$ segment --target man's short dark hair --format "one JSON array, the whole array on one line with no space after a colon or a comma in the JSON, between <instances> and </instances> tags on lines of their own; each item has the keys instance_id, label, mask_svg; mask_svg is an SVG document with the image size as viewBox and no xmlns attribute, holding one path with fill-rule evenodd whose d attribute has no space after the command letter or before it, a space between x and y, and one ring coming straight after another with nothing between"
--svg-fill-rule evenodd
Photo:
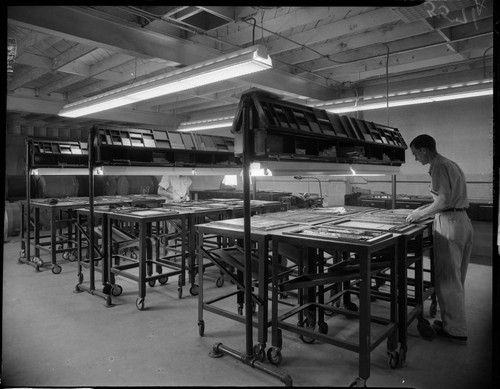
<instances>
[{"instance_id":1,"label":"man's short dark hair","mask_svg":"<svg viewBox=\"0 0 500 389\"><path fill-rule=\"evenodd\" d=\"M423 134L418 136L411 141L410 146L416 149L425 148L429 150L430 151L435 152L436 150L436 143L434 138L426 134Z\"/></svg>"}]
</instances>

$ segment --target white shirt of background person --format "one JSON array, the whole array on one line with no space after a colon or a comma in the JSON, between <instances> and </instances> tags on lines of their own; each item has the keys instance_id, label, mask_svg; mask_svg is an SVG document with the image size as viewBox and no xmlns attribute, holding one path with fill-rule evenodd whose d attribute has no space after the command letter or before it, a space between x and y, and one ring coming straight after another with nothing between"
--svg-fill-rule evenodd
<instances>
[{"instance_id":1,"label":"white shirt of background person","mask_svg":"<svg viewBox=\"0 0 500 389\"><path fill-rule=\"evenodd\" d=\"M167 197L166 202L172 202L189 201L189 189L192 184L192 179L186 176L181 176L163 175L158 187L158 194Z\"/></svg>"}]
</instances>

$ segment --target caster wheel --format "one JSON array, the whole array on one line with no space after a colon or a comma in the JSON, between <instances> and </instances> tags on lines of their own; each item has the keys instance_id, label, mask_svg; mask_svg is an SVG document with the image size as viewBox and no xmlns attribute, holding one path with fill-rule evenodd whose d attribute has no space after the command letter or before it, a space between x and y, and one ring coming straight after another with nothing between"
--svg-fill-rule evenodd
<instances>
[{"instance_id":1,"label":"caster wheel","mask_svg":"<svg viewBox=\"0 0 500 389\"><path fill-rule=\"evenodd\" d=\"M183 294L183 290L182 287L179 287L178 290L178 298L181 299L182 299Z\"/></svg>"},{"instance_id":2,"label":"caster wheel","mask_svg":"<svg viewBox=\"0 0 500 389\"><path fill-rule=\"evenodd\" d=\"M107 295L109 295L110 294L112 290L112 286L108 284L107 284L103 286L103 293Z\"/></svg>"},{"instance_id":3,"label":"caster wheel","mask_svg":"<svg viewBox=\"0 0 500 389\"><path fill-rule=\"evenodd\" d=\"M62 257L64 260L68 260L70 256L70 253L67 251L62 254Z\"/></svg>"},{"instance_id":4,"label":"caster wheel","mask_svg":"<svg viewBox=\"0 0 500 389\"><path fill-rule=\"evenodd\" d=\"M205 326L204 321L200 321L198 322L199 334L200 336L204 336Z\"/></svg>"},{"instance_id":5,"label":"caster wheel","mask_svg":"<svg viewBox=\"0 0 500 389\"><path fill-rule=\"evenodd\" d=\"M83 282L84 278L84 277L83 273L79 272L81 273L78 273L77 278L78 276L78 283L81 284Z\"/></svg>"},{"instance_id":6,"label":"caster wheel","mask_svg":"<svg viewBox=\"0 0 500 389\"><path fill-rule=\"evenodd\" d=\"M52 273L55 274L60 274L62 270L61 266L57 265L54 265L52 268Z\"/></svg>"},{"instance_id":7,"label":"caster wheel","mask_svg":"<svg viewBox=\"0 0 500 389\"><path fill-rule=\"evenodd\" d=\"M328 324L325 322L321 322L323 323L319 323L318 328L318 332L322 334L327 334L328 332Z\"/></svg>"},{"instance_id":8,"label":"caster wheel","mask_svg":"<svg viewBox=\"0 0 500 389\"><path fill-rule=\"evenodd\" d=\"M358 307L355 303L351 302L349 302L345 304L345 309L354 312L358 312Z\"/></svg>"},{"instance_id":9,"label":"caster wheel","mask_svg":"<svg viewBox=\"0 0 500 389\"><path fill-rule=\"evenodd\" d=\"M150 287L154 287L156 282L155 280L151 280L149 281L148 282L148 283Z\"/></svg>"},{"instance_id":10,"label":"caster wheel","mask_svg":"<svg viewBox=\"0 0 500 389\"><path fill-rule=\"evenodd\" d=\"M19 254L20 259L21 258L25 258L26 257L26 253L25 250L21 250Z\"/></svg>"},{"instance_id":11,"label":"caster wheel","mask_svg":"<svg viewBox=\"0 0 500 389\"><path fill-rule=\"evenodd\" d=\"M267 358L271 364L275 365L279 365L280 364L282 360L282 356L281 352L278 348L272 347L268 349L267 354Z\"/></svg>"},{"instance_id":12,"label":"caster wheel","mask_svg":"<svg viewBox=\"0 0 500 389\"><path fill-rule=\"evenodd\" d=\"M44 265L44 263L42 259L38 257L34 257L32 260L32 262L33 262L39 266L40 267Z\"/></svg>"},{"instance_id":13,"label":"caster wheel","mask_svg":"<svg viewBox=\"0 0 500 389\"><path fill-rule=\"evenodd\" d=\"M219 276L216 280L216 286L219 288L223 286L224 284L224 278L221 276Z\"/></svg>"},{"instance_id":14,"label":"caster wheel","mask_svg":"<svg viewBox=\"0 0 500 389\"><path fill-rule=\"evenodd\" d=\"M316 339L308 337L304 335L300 335L300 339L305 343L308 344L312 344L316 341L314 340Z\"/></svg>"},{"instance_id":15,"label":"caster wheel","mask_svg":"<svg viewBox=\"0 0 500 389\"><path fill-rule=\"evenodd\" d=\"M136 303L136 305L137 309L141 311L145 309L145 302L144 298L137 298Z\"/></svg>"},{"instance_id":16,"label":"caster wheel","mask_svg":"<svg viewBox=\"0 0 500 389\"><path fill-rule=\"evenodd\" d=\"M437 336L436 332L434 329L427 320L423 320L418 322L417 327L417 329L423 339L431 341L432 340Z\"/></svg>"},{"instance_id":17,"label":"caster wheel","mask_svg":"<svg viewBox=\"0 0 500 389\"><path fill-rule=\"evenodd\" d=\"M164 276L164 277L159 278L159 280L158 280L161 285L165 285L168 281L168 276Z\"/></svg>"},{"instance_id":18,"label":"caster wheel","mask_svg":"<svg viewBox=\"0 0 500 389\"><path fill-rule=\"evenodd\" d=\"M429 316L433 318L436 316L437 312L437 304L434 302L432 302L429 309Z\"/></svg>"},{"instance_id":19,"label":"caster wheel","mask_svg":"<svg viewBox=\"0 0 500 389\"><path fill-rule=\"evenodd\" d=\"M396 369L399 365L399 359L398 352L389 352L388 355L388 360L387 360L389 368L392 369Z\"/></svg>"},{"instance_id":20,"label":"caster wheel","mask_svg":"<svg viewBox=\"0 0 500 389\"><path fill-rule=\"evenodd\" d=\"M334 316L335 314L335 312L327 310L324 310L324 315L328 316L331 317L329 316ZM332 305L333 307L333 304Z\"/></svg>"},{"instance_id":21,"label":"caster wheel","mask_svg":"<svg viewBox=\"0 0 500 389\"><path fill-rule=\"evenodd\" d=\"M121 295L123 290L121 286L119 285L113 285L113 286L111 290L111 294L116 297Z\"/></svg>"},{"instance_id":22,"label":"caster wheel","mask_svg":"<svg viewBox=\"0 0 500 389\"><path fill-rule=\"evenodd\" d=\"M69 261L72 262L76 261L77 259L77 254L76 250L75 250L71 252L68 258Z\"/></svg>"},{"instance_id":23,"label":"caster wheel","mask_svg":"<svg viewBox=\"0 0 500 389\"><path fill-rule=\"evenodd\" d=\"M192 285L189 290L191 295L194 296L198 295L199 291L198 290L198 285Z\"/></svg>"},{"instance_id":24,"label":"caster wheel","mask_svg":"<svg viewBox=\"0 0 500 389\"><path fill-rule=\"evenodd\" d=\"M311 337L309 337L305 335L300 335L300 339L305 343L307 344L311 344L314 343L315 339ZM315 326L309 326L306 319L305 323L305 327L309 329L314 330L315 328Z\"/></svg>"},{"instance_id":25,"label":"caster wheel","mask_svg":"<svg viewBox=\"0 0 500 389\"><path fill-rule=\"evenodd\" d=\"M261 346L263 345L256 344L253 348L254 359L260 362L263 362L265 359L265 347Z\"/></svg>"},{"instance_id":26,"label":"caster wheel","mask_svg":"<svg viewBox=\"0 0 500 389\"><path fill-rule=\"evenodd\" d=\"M137 254L135 252L131 252L130 257L133 259L137 259Z\"/></svg>"}]
</instances>

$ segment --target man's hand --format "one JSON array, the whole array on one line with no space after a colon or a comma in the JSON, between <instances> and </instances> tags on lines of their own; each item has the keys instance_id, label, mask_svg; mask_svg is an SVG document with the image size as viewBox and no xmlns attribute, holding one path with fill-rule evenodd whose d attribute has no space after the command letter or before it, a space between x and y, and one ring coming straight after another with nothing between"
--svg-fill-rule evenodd
<instances>
[{"instance_id":1,"label":"man's hand","mask_svg":"<svg viewBox=\"0 0 500 389\"><path fill-rule=\"evenodd\" d=\"M414 210L407 216L406 221L410 223L416 222L421 219L421 214L419 210Z\"/></svg>"}]
</instances>

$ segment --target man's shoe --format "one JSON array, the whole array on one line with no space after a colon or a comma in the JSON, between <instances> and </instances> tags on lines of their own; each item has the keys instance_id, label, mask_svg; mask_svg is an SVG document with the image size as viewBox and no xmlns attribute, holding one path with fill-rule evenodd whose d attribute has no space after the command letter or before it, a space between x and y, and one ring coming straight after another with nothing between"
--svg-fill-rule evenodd
<instances>
[{"instance_id":1,"label":"man's shoe","mask_svg":"<svg viewBox=\"0 0 500 389\"><path fill-rule=\"evenodd\" d=\"M434 325L436 326L433 326L436 332L438 338L462 345L466 345L468 340L467 336L455 336L451 335L448 333L441 327Z\"/></svg>"}]
</instances>

